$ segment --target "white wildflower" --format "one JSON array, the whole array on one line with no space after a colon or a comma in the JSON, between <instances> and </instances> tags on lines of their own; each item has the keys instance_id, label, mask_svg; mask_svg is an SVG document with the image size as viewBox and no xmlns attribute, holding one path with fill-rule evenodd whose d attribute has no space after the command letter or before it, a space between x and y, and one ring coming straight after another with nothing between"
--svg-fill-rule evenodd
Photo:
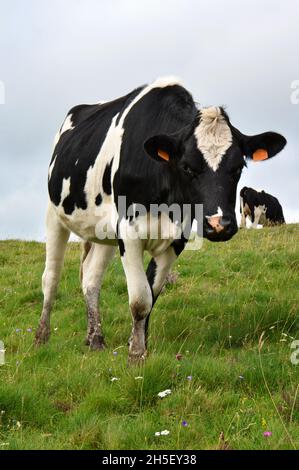
<instances>
[{"instance_id":1,"label":"white wildflower","mask_svg":"<svg viewBox=\"0 0 299 470\"><path fill-rule=\"evenodd\" d=\"M171 394L171 390L169 389L167 389L163 391L158 393L158 396L161 398L163 398Z\"/></svg>"},{"instance_id":2,"label":"white wildflower","mask_svg":"<svg viewBox=\"0 0 299 470\"><path fill-rule=\"evenodd\" d=\"M164 430L160 432L155 432L155 436L167 435L171 432L168 430Z\"/></svg>"},{"instance_id":3,"label":"white wildflower","mask_svg":"<svg viewBox=\"0 0 299 470\"><path fill-rule=\"evenodd\" d=\"M112 377L111 380L111 382L117 381L120 379L116 377Z\"/></svg>"}]
</instances>

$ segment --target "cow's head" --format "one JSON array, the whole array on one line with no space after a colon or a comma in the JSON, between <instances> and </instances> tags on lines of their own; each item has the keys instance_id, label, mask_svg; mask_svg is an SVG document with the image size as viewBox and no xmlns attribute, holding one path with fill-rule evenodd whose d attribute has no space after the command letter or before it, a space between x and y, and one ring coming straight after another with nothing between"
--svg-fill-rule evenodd
<instances>
[{"instance_id":1,"label":"cow's head","mask_svg":"<svg viewBox=\"0 0 299 470\"><path fill-rule=\"evenodd\" d=\"M147 152L151 157L165 165L169 165L169 171L175 175L175 180L184 196L186 202L203 204L203 236L212 241L227 241L238 231L235 210L237 185L247 158L256 161L268 160L282 150L286 143L286 139L278 133L268 132L252 136L246 136L232 126L227 115L221 107L208 107L200 110L193 124L172 135L160 135L154 136L147 140L144 145Z\"/></svg>"}]
</instances>

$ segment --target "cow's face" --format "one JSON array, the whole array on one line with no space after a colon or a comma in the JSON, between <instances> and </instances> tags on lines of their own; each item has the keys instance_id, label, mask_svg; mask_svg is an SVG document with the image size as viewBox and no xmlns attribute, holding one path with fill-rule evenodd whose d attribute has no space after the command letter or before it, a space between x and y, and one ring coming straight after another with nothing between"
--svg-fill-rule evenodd
<instances>
[{"instance_id":1,"label":"cow's face","mask_svg":"<svg viewBox=\"0 0 299 470\"><path fill-rule=\"evenodd\" d=\"M269 132L253 136L246 136L232 126L226 114L222 108L212 107L200 110L194 124L175 134L154 136L145 142L145 149L150 156L166 165L173 176L172 181L183 195L186 203L203 204L203 236L212 241L227 241L238 231L235 210L237 185L247 158L256 161L264 160L273 157L287 144L285 138L277 133Z\"/></svg>"}]
</instances>

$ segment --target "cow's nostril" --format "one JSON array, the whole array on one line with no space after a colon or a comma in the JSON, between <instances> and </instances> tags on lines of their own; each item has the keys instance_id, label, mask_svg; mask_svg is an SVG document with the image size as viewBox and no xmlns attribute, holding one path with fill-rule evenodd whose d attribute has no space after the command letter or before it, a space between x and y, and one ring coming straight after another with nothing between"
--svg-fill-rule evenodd
<instances>
[{"instance_id":1,"label":"cow's nostril","mask_svg":"<svg viewBox=\"0 0 299 470\"><path fill-rule=\"evenodd\" d=\"M208 220L208 224L212 227L214 231L218 233L222 231L225 228L222 223L222 218L219 216L212 216L214 217L210 217L206 220Z\"/></svg>"},{"instance_id":2,"label":"cow's nostril","mask_svg":"<svg viewBox=\"0 0 299 470\"><path fill-rule=\"evenodd\" d=\"M222 217L221 220L221 225L222 225L224 229L228 229L231 225L232 222L230 218L226 217Z\"/></svg>"}]
</instances>

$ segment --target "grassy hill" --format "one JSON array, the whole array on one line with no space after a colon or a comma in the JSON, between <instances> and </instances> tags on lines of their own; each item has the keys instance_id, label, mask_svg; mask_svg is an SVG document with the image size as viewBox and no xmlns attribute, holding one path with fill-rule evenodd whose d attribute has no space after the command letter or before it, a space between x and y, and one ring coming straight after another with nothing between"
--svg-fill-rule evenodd
<instances>
[{"instance_id":1,"label":"grassy hill","mask_svg":"<svg viewBox=\"0 0 299 470\"><path fill-rule=\"evenodd\" d=\"M108 347L103 353L91 352L83 345L86 329L85 307L78 276L80 247L76 244L69 243L64 271L52 317L52 334L49 344L37 350L33 345L34 331L37 325L42 304L41 277L44 265L44 244L34 242L0 241L0 338L6 347L6 363L0 367L0 449L215 449L220 448L243 449L299 449L299 365L291 364L292 338L298 339L299 231L298 224L278 228L241 231L228 243L216 244L205 241L202 250L182 253L174 268L179 274L176 285L168 285L156 304L151 323L149 349L150 354L144 366L127 367L127 345L131 327L125 280L119 258L115 257L107 272L102 289L101 304L104 331ZM171 394L161 399L156 395L166 389L171 389ZM168 429L169 435L154 435ZM175 356L182 353L181 361ZM219 440L220 433L225 437Z\"/></svg>"}]
</instances>

